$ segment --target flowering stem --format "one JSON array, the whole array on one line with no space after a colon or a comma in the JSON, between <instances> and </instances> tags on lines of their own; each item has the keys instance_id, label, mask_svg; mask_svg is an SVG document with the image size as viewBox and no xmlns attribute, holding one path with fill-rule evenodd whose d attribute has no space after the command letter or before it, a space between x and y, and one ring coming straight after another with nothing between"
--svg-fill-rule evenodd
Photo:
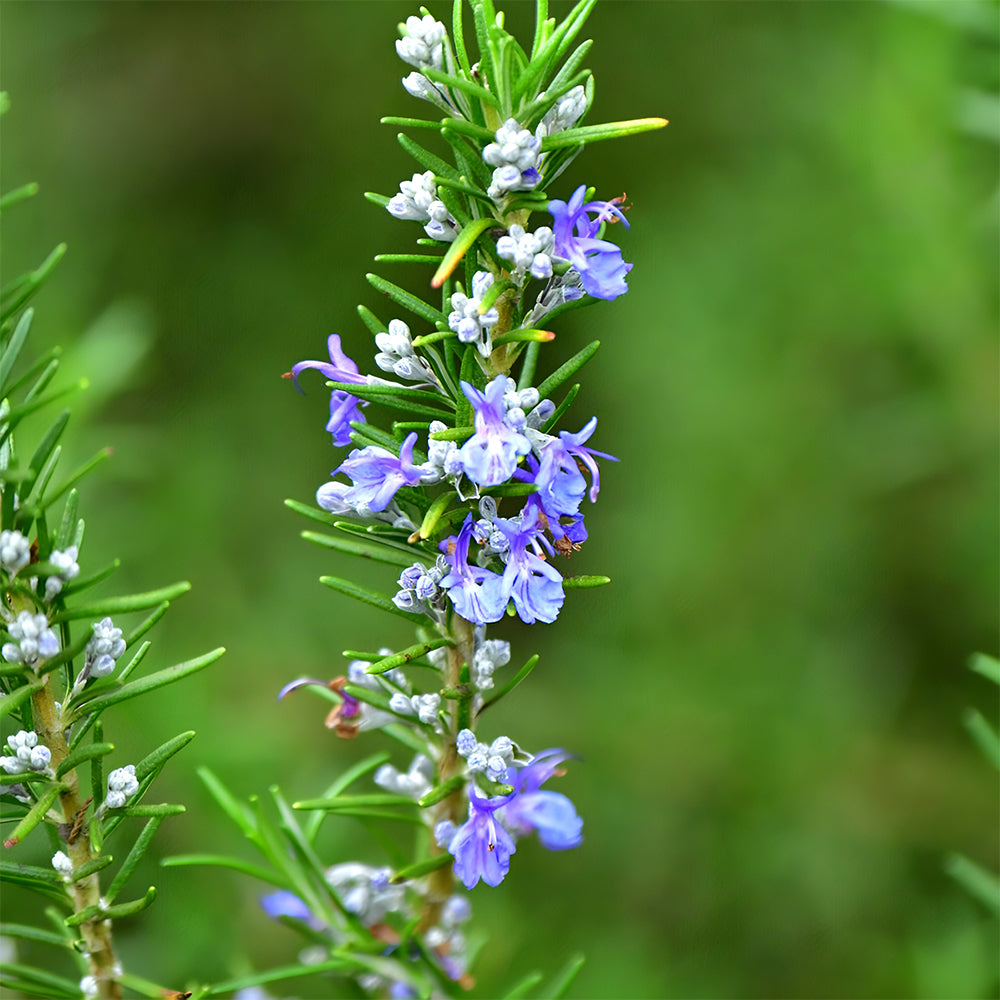
<instances>
[{"instance_id":1,"label":"flowering stem","mask_svg":"<svg viewBox=\"0 0 1000 1000\"><path fill-rule=\"evenodd\" d=\"M122 994L119 979L121 971L114 954L110 920L94 918L79 925L89 965L89 971L97 986L99 1000L121 1000ZM74 872L93 859L88 823L76 823L87 807L87 803L81 803L78 777L75 767L60 778L65 787L59 798L63 821L58 830ZM32 703L35 728L41 742L51 750L51 768L56 772L68 755L69 751L50 684L47 678L46 684L33 695ZM70 884L69 889L76 914L90 907L99 907L101 898L99 876L96 872Z\"/></svg>"},{"instance_id":2,"label":"flowering stem","mask_svg":"<svg viewBox=\"0 0 1000 1000\"><path fill-rule=\"evenodd\" d=\"M438 765L438 777L441 784L464 772L465 762L458 754L456 743L457 732L470 725L470 695L466 694L450 701L450 725ZM451 619L450 636L455 642L447 648L445 688L461 689L463 667L471 661L473 644L473 624L455 613ZM438 924L442 904L452 895L454 880L453 867L449 865L433 871L428 878L428 890L419 925L421 932ZM456 825L461 822L465 796L464 786L460 785L457 789L436 805L433 809L430 827L430 855L434 857L445 853L445 848L438 846L434 836L434 830L438 823L448 820Z\"/></svg>"}]
</instances>

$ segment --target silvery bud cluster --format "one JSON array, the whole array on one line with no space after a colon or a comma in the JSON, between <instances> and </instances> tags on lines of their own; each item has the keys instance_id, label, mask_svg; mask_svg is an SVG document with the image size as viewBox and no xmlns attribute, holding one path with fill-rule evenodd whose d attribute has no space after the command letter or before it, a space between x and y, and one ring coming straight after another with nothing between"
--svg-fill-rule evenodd
<instances>
[{"instance_id":1,"label":"silvery bud cluster","mask_svg":"<svg viewBox=\"0 0 1000 1000\"><path fill-rule=\"evenodd\" d=\"M7 744L14 756L0 756L0 765L7 774L20 774L28 771L43 772L48 769L51 759L51 751L44 745L38 743L38 735L33 731L21 731L7 738Z\"/></svg>"},{"instance_id":2,"label":"silvery bud cluster","mask_svg":"<svg viewBox=\"0 0 1000 1000\"><path fill-rule=\"evenodd\" d=\"M403 773L389 764L382 765L374 774L374 783L389 792L405 795L418 800L432 789L434 766L430 759L423 754L417 754L407 772Z\"/></svg>"},{"instance_id":3,"label":"silvery bud cluster","mask_svg":"<svg viewBox=\"0 0 1000 1000\"><path fill-rule=\"evenodd\" d=\"M121 628L116 627L109 616L92 625L93 634L85 649L85 661L84 672L88 677L100 678L110 675L114 670L118 658L124 653L126 646Z\"/></svg>"},{"instance_id":4,"label":"silvery bud cluster","mask_svg":"<svg viewBox=\"0 0 1000 1000\"><path fill-rule=\"evenodd\" d=\"M13 530L5 530L0 533L0 567L13 576L30 561L30 542L21 532Z\"/></svg>"},{"instance_id":5,"label":"silvery bud cluster","mask_svg":"<svg viewBox=\"0 0 1000 1000\"><path fill-rule=\"evenodd\" d=\"M57 851L53 856L51 860L52 866L61 877L67 882L71 881L73 870L72 863L67 855L61 851Z\"/></svg>"},{"instance_id":6,"label":"silvery bud cluster","mask_svg":"<svg viewBox=\"0 0 1000 1000\"><path fill-rule=\"evenodd\" d=\"M440 71L444 64L444 40L446 36L446 29L443 23L434 19L432 15L427 14L422 17L411 15L400 28L404 36L395 42L397 52L402 60L420 70L429 67Z\"/></svg>"},{"instance_id":7,"label":"silvery bud cluster","mask_svg":"<svg viewBox=\"0 0 1000 1000\"><path fill-rule=\"evenodd\" d=\"M34 666L40 658L50 658L59 652L60 647L57 635L49 626L47 618L44 614L33 614L28 611L21 611L14 622L9 623L6 627L13 642L5 643L0 650L3 659L11 663L23 663L27 666Z\"/></svg>"},{"instance_id":8,"label":"silvery bud cluster","mask_svg":"<svg viewBox=\"0 0 1000 1000\"><path fill-rule=\"evenodd\" d=\"M436 732L440 733L444 732L438 713L440 708L441 696L436 693L409 696L398 691L391 696L389 704L391 709L399 715L416 715L420 722L433 727Z\"/></svg>"},{"instance_id":9,"label":"silvery bud cluster","mask_svg":"<svg viewBox=\"0 0 1000 1000\"><path fill-rule=\"evenodd\" d=\"M451 296L452 311L448 318L449 328L457 333L459 340L464 343L476 343L480 354L487 358L492 352L492 343L489 331L499 320L499 310L494 306L484 312L480 312L483 299L495 281L491 272L479 271L474 274L470 296L458 291Z\"/></svg>"},{"instance_id":10,"label":"silvery bud cluster","mask_svg":"<svg viewBox=\"0 0 1000 1000\"><path fill-rule=\"evenodd\" d=\"M407 380L437 384L437 380L427 363L415 354L408 325L399 319L394 319L389 322L387 331L376 334L375 339L379 352L375 357L376 365L383 371L392 372L399 377Z\"/></svg>"},{"instance_id":11,"label":"silvery bud cluster","mask_svg":"<svg viewBox=\"0 0 1000 1000\"><path fill-rule=\"evenodd\" d=\"M378 676L367 673L368 662L361 660L352 660L348 665L347 678L350 683L371 690L386 693L387 682L395 687L408 691L409 685L404 673L397 668L388 671ZM358 713L352 721L356 722L358 731L362 732L380 728L385 725L398 721L394 714L374 707L365 702L358 701ZM382 648L378 650L380 656L390 656L393 651L387 648Z\"/></svg>"},{"instance_id":12,"label":"silvery bud cluster","mask_svg":"<svg viewBox=\"0 0 1000 1000\"><path fill-rule=\"evenodd\" d=\"M72 863L68 856L62 851L57 851L53 856L51 860L52 867L62 876L64 880L70 881L73 873L73 868Z\"/></svg>"},{"instance_id":13,"label":"silvery bud cluster","mask_svg":"<svg viewBox=\"0 0 1000 1000\"><path fill-rule=\"evenodd\" d=\"M440 421L430 422L428 434L428 459L424 466L429 470L434 470L436 482L446 478L453 483L460 500L465 500L478 495L478 485L464 479L464 470L459 447L454 440L434 440L431 435L447 430L447 425Z\"/></svg>"},{"instance_id":14,"label":"silvery bud cluster","mask_svg":"<svg viewBox=\"0 0 1000 1000\"><path fill-rule=\"evenodd\" d=\"M104 804L106 808L111 809L120 808L125 805L129 798L138 791L139 783L135 776L135 766L131 764L114 770L108 775L107 784L107 793Z\"/></svg>"},{"instance_id":15,"label":"silvery bud cluster","mask_svg":"<svg viewBox=\"0 0 1000 1000\"><path fill-rule=\"evenodd\" d=\"M503 735L488 745L478 741L470 730L464 729L457 735L456 746L459 755L465 757L469 770L474 773L482 773L490 780L496 782L503 780L507 769L513 762L515 749L511 740Z\"/></svg>"},{"instance_id":16,"label":"silvery bud cluster","mask_svg":"<svg viewBox=\"0 0 1000 1000\"><path fill-rule=\"evenodd\" d=\"M45 584L45 600L50 601L61 591L64 583L76 577L79 573L79 566L76 561L78 554L78 548L75 544L62 551L56 550L51 553L47 561L57 568L57 573L47 578Z\"/></svg>"},{"instance_id":17,"label":"silvery bud cluster","mask_svg":"<svg viewBox=\"0 0 1000 1000\"><path fill-rule=\"evenodd\" d=\"M552 256L554 252L554 239L552 231L549 227L540 227L532 233L527 233L522 226L515 224L510 226L508 233L497 241L497 252L500 257L514 263L513 273L519 278L529 271L534 278L546 279L552 276Z\"/></svg>"},{"instance_id":18,"label":"silvery bud cluster","mask_svg":"<svg viewBox=\"0 0 1000 1000\"><path fill-rule=\"evenodd\" d=\"M510 642L499 640L487 640L476 645L470 669L470 681L480 690L489 690L494 686L493 675L496 669L505 665L510 661Z\"/></svg>"},{"instance_id":19,"label":"silvery bud cluster","mask_svg":"<svg viewBox=\"0 0 1000 1000\"><path fill-rule=\"evenodd\" d=\"M439 586L439 581L450 571L445 556L439 556L434 566L428 567L420 563L415 563L402 571L397 582L400 589L393 599L393 603L402 610L430 614L435 610L440 611L444 605L444 595Z\"/></svg>"},{"instance_id":20,"label":"silvery bud cluster","mask_svg":"<svg viewBox=\"0 0 1000 1000\"><path fill-rule=\"evenodd\" d=\"M399 910L404 903L405 889L404 885L393 885L390 881L392 871L388 868L377 869L357 862L348 862L331 867L325 874L326 879L342 901L346 910L358 917L365 926L381 923L389 913Z\"/></svg>"},{"instance_id":21,"label":"silvery bud cluster","mask_svg":"<svg viewBox=\"0 0 1000 1000\"><path fill-rule=\"evenodd\" d=\"M457 223L441 200L437 196L437 190L432 170L421 173L415 173L410 180L401 182L399 192L391 198L386 207L390 214L399 219L425 222L424 231L432 238L447 242L453 241L458 231Z\"/></svg>"},{"instance_id":22,"label":"silvery bud cluster","mask_svg":"<svg viewBox=\"0 0 1000 1000\"><path fill-rule=\"evenodd\" d=\"M446 956L448 973L452 977L459 978L467 969L467 942L459 927L471 918L471 907L465 896L453 895L446 900L441 910L438 924L427 931L424 938L426 945Z\"/></svg>"},{"instance_id":23,"label":"silvery bud cluster","mask_svg":"<svg viewBox=\"0 0 1000 1000\"><path fill-rule=\"evenodd\" d=\"M583 85L577 85L556 101L552 108L545 115L536 131L536 135L540 138L568 129L575 125L586 111L587 105L586 94Z\"/></svg>"},{"instance_id":24,"label":"silvery bud cluster","mask_svg":"<svg viewBox=\"0 0 1000 1000\"><path fill-rule=\"evenodd\" d=\"M541 151L541 139L534 136L530 131L523 129L515 119L510 118L495 132L495 141L487 145L483 151L483 160L494 169L492 181L487 193L494 201L501 201L510 191L534 189L540 178L537 168Z\"/></svg>"}]
</instances>

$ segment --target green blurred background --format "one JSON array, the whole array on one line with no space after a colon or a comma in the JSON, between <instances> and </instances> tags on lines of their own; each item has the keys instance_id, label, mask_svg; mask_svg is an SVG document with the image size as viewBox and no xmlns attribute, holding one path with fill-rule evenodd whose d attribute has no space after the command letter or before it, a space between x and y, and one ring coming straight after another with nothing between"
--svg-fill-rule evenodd
<instances>
[{"instance_id":1,"label":"green blurred background","mask_svg":"<svg viewBox=\"0 0 1000 1000\"><path fill-rule=\"evenodd\" d=\"M578 948L588 954L574 997L977 997L997 994L996 922L943 873L949 850L997 868L997 780L960 725L970 703L996 718L995 693L964 666L970 652L997 648L997 271L995 107L972 92L997 93L995 5L954 1L944 4L604 2L589 22L597 95L590 122L663 114L668 130L590 148L564 177L563 197L584 180L608 198L625 190L634 207L621 242L634 265L627 297L568 316L543 362L553 366L594 337L603 340L569 425L600 415L596 446L616 454L574 571L611 575L613 587L572 593L555 627L501 626L517 661L543 654L532 680L485 722L484 736L509 733L528 747L569 746L584 758L561 783L586 820L583 848L555 856L525 842L502 889L473 892L477 920L491 937L478 962L476 997L493 997L531 967L552 971ZM275 691L291 677L341 673L341 649L408 644L408 629L324 590L316 577L358 568L305 544L283 498L309 499L339 460L323 430L327 403L316 379L303 399L279 375L299 359L322 357L330 331L370 371L371 341L354 312L358 302L392 316L363 279L375 252L404 250L418 233L362 199L364 189L391 195L414 169L378 116L426 112L400 88L394 26L415 10L409 3L34 3L3 0L2 83L13 99L3 130L3 188L37 179L42 195L3 219L6 281L65 239L70 251L38 301L36 346L67 345L67 373L92 379L69 438L70 461L111 443L116 454L84 493L86 567L123 557L115 591L190 578L194 592L175 604L153 647L160 666L223 643L229 654L208 672L108 723L123 764L184 728L200 735L159 782L158 801L186 801L189 813L160 827L159 854L245 849L193 776L207 762L243 796L279 781L291 798L318 794L337 770L382 745L377 738L341 743L322 727L323 706L303 695L275 705ZM128 967L175 988L292 960L297 940L256 909L258 887L229 872L151 867L139 875L162 890L155 907L119 932ZM326 822L325 856L383 861L350 820ZM533 5L508 3L508 26L528 35ZM299 980L287 995L329 996L329 984ZM361 567L361 580L390 590L392 572ZM10 891L4 907L20 919L30 902ZM415 275L390 264L381 273L404 284Z\"/></svg>"}]
</instances>

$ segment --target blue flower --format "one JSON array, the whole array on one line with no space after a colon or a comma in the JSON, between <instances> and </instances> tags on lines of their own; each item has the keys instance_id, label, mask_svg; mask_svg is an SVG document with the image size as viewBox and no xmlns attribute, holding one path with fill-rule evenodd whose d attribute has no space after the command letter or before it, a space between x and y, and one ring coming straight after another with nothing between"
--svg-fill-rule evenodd
<instances>
[{"instance_id":1,"label":"blue flower","mask_svg":"<svg viewBox=\"0 0 1000 1000\"><path fill-rule=\"evenodd\" d=\"M538 754L525 767L508 769L506 779L514 788L514 793L504 807L503 820L515 834L521 835L537 831L541 844L549 850L563 850L579 846L582 842L582 822L570 800L560 793L540 790L540 786L557 772L559 764L571 755L560 749L549 749Z\"/></svg>"},{"instance_id":2,"label":"blue flower","mask_svg":"<svg viewBox=\"0 0 1000 1000\"><path fill-rule=\"evenodd\" d=\"M333 473L342 472L352 480L353 485L342 492L341 500L356 510L378 512L385 510L400 487L420 483L422 469L413 464L413 448L417 437L416 433L410 433L403 443L398 457L386 449L378 446L370 446L353 450Z\"/></svg>"},{"instance_id":3,"label":"blue flower","mask_svg":"<svg viewBox=\"0 0 1000 1000\"><path fill-rule=\"evenodd\" d=\"M475 434L466 441L458 452L465 475L479 486L496 486L512 478L519 459L530 451L531 445L527 437L507 424L504 397L508 387L508 378L499 374L482 392L466 382L461 382L461 388L475 411Z\"/></svg>"},{"instance_id":4,"label":"blue flower","mask_svg":"<svg viewBox=\"0 0 1000 1000\"><path fill-rule=\"evenodd\" d=\"M367 378L359 374L357 364L342 351L338 334L331 334L328 339L329 362L309 360L298 362L285 377L292 377L299 392L298 377L302 370L310 368L319 370L328 380L361 385L367 384ZM331 394L329 420L325 428L333 435L333 443L342 448L350 443L350 421L365 422L365 418L360 408L361 404L357 398L343 390L334 390Z\"/></svg>"},{"instance_id":5,"label":"blue flower","mask_svg":"<svg viewBox=\"0 0 1000 1000\"><path fill-rule=\"evenodd\" d=\"M538 621L550 623L556 619L565 598L561 574L538 554L540 543L546 544L540 532L537 506L527 505L518 519L498 518L495 523L498 529L508 540L510 547L505 555L506 567L502 578L503 590L513 601L519 617L528 624Z\"/></svg>"},{"instance_id":6,"label":"blue flower","mask_svg":"<svg viewBox=\"0 0 1000 1000\"><path fill-rule=\"evenodd\" d=\"M447 558L451 570L440 580L440 587L446 591L458 614L467 620L479 625L498 621L504 614L510 596L504 590L502 577L488 569L468 564L468 550L474 527L471 513L466 519L457 537L453 536L443 541L440 546Z\"/></svg>"},{"instance_id":7,"label":"blue flower","mask_svg":"<svg viewBox=\"0 0 1000 1000\"><path fill-rule=\"evenodd\" d=\"M632 269L632 264L624 262L620 248L615 244L596 237L602 224L611 218L616 218L628 225L621 211L611 202L599 201L584 203L586 187L581 185L567 202L552 199L547 208L554 218L553 229L556 255L568 261L580 275L585 291L593 297L611 300L628 291L625 276Z\"/></svg>"},{"instance_id":8,"label":"blue flower","mask_svg":"<svg viewBox=\"0 0 1000 1000\"><path fill-rule=\"evenodd\" d=\"M448 845L448 851L454 858L454 872L469 891L482 879L488 885L495 887L501 883L509 869L510 856L517 851L512 837L495 817L496 811L510 801L510 795L490 798L480 796L471 786L469 817L457 830Z\"/></svg>"}]
</instances>

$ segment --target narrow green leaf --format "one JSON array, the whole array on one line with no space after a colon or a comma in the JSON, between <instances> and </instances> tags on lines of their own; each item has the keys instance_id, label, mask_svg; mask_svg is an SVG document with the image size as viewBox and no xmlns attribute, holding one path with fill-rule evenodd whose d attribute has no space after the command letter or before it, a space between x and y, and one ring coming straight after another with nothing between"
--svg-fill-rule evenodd
<instances>
[{"instance_id":1,"label":"narrow green leaf","mask_svg":"<svg viewBox=\"0 0 1000 1000\"><path fill-rule=\"evenodd\" d=\"M409 292L375 274L368 273L365 277L376 290L387 296L403 308L409 311L435 326L439 323L447 325L444 314Z\"/></svg>"},{"instance_id":2,"label":"narrow green leaf","mask_svg":"<svg viewBox=\"0 0 1000 1000\"><path fill-rule=\"evenodd\" d=\"M396 138L402 147L427 170L431 171L436 175L449 178L453 180L459 180L459 176L455 168L439 157L427 150L413 139L403 133L399 133Z\"/></svg>"},{"instance_id":3,"label":"narrow green leaf","mask_svg":"<svg viewBox=\"0 0 1000 1000\"><path fill-rule=\"evenodd\" d=\"M485 217L474 220L464 227L450 246L433 277L431 281L431 287L436 289L441 287L446 279L451 276L458 264L480 236L498 223L491 217Z\"/></svg>"},{"instance_id":4,"label":"narrow green leaf","mask_svg":"<svg viewBox=\"0 0 1000 1000\"><path fill-rule=\"evenodd\" d=\"M455 791L465 785L467 778L463 775L455 775L433 789L418 800L418 805L422 808L426 808L439 802L450 795Z\"/></svg>"},{"instance_id":5,"label":"narrow green leaf","mask_svg":"<svg viewBox=\"0 0 1000 1000\"><path fill-rule=\"evenodd\" d=\"M271 871L255 864L228 856L208 854L191 854L187 855L177 855L165 858L160 861L161 867L207 866L231 869L283 889L287 888L287 882Z\"/></svg>"},{"instance_id":6,"label":"narrow green leaf","mask_svg":"<svg viewBox=\"0 0 1000 1000\"><path fill-rule=\"evenodd\" d=\"M482 102L494 108L499 108L498 100L491 92L482 86L471 81L428 67L423 67L421 72L428 80L448 86ZM442 171L434 171L438 173Z\"/></svg>"},{"instance_id":7,"label":"narrow green leaf","mask_svg":"<svg viewBox=\"0 0 1000 1000\"><path fill-rule=\"evenodd\" d=\"M600 341L593 341L558 368L538 386L538 390L540 399L548 398L552 393L566 382L595 355L600 346Z\"/></svg>"},{"instance_id":8,"label":"narrow green leaf","mask_svg":"<svg viewBox=\"0 0 1000 1000\"><path fill-rule=\"evenodd\" d=\"M968 893L978 899L995 913L1000 914L1000 878L962 855L950 854L945 863L945 870L966 889Z\"/></svg>"},{"instance_id":9,"label":"narrow green leaf","mask_svg":"<svg viewBox=\"0 0 1000 1000\"><path fill-rule=\"evenodd\" d=\"M73 882L79 882L102 870L114 862L114 858L110 855L102 855L102 856L94 858L74 870L73 875Z\"/></svg>"},{"instance_id":10,"label":"narrow green leaf","mask_svg":"<svg viewBox=\"0 0 1000 1000\"><path fill-rule=\"evenodd\" d=\"M58 887L59 891L56 898L62 902L66 902L66 894L62 887L64 884L61 877L54 869L22 864L0 859L0 880L32 889L36 884Z\"/></svg>"},{"instance_id":11,"label":"narrow green leaf","mask_svg":"<svg viewBox=\"0 0 1000 1000\"><path fill-rule=\"evenodd\" d=\"M0 923L0 936L34 941L64 948L68 946L65 938L53 932L25 925L9 923Z\"/></svg>"},{"instance_id":12,"label":"narrow green leaf","mask_svg":"<svg viewBox=\"0 0 1000 1000\"><path fill-rule=\"evenodd\" d=\"M585 956L581 953L575 953L554 977L548 986L540 995L540 1000L559 1000L567 995L569 989L585 962Z\"/></svg>"},{"instance_id":13,"label":"narrow green leaf","mask_svg":"<svg viewBox=\"0 0 1000 1000\"><path fill-rule=\"evenodd\" d=\"M0 984L27 996L38 998L57 998L57 1000L76 1000L81 996L79 984L61 976L26 965L6 961L0 969Z\"/></svg>"},{"instance_id":14,"label":"narrow green leaf","mask_svg":"<svg viewBox=\"0 0 1000 1000\"><path fill-rule=\"evenodd\" d=\"M389 197L372 192L365 192L363 197L367 200L385 209L391 200Z\"/></svg>"},{"instance_id":15,"label":"narrow green leaf","mask_svg":"<svg viewBox=\"0 0 1000 1000\"><path fill-rule=\"evenodd\" d=\"M533 971L520 979L508 992L504 994L502 1000L520 1000L536 987L543 979L543 974L537 971Z\"/></svg>"},{"instance_id":16,"label":"narrow green leaf","mask_svg":"<svg viewBox=\"0 0 1000 1000\"><path fill-rule=\"evenodd\" d=\"M996 768L1000 769L1000 737L981 713L974 709L969 709L965 712L963 720L965 727L984 755Z\"/></svg>"},{"instance_id":17,"label":"narrow green leaf","mask_svg":"<svg viewBox=\"0 0 1000 1000\"><path fill-rule=\"evenodd\" d=\"M27 309L19 320L10 339L0 358L0 396L6 396L9 391L7 384L9 376L26 339L33 317L33 309ZM9 412L7 417L9 421Z\"/></svg>"},{"instance_id":18,"label":"narrow green leaf","mask_svg":"<svg viewBox=\"0 0 1000 1000\"><path fill-rule=\"evenodd\" d=\"M163 601L153 609L149 616L142 621L138 626L130 632L126 632L124 637L127 645L130 647L159 621L169 608L170 604L169 601ZM120 677L125 674L125 670L121 672Z\"/></svg>"},{"instance_id":19,"label":"narrow green leaf","mask_svg":"<svg viewBox=\"0 0 1000 1000\"><path fill-rule=\"evenodd\" d=\"M60 498L80 481L111 456L112 450L109 446L102 449L72 472L66 479L47 493L45 499L45 507L49 506Z\"/></svg>"},{"instance_id":20,"label":"narrow green leaf","mask_svg":"<svg viewBox=\"0 0 1000 1000\"><path fill-rule=\"evenodd\" d=\"M77 714L100 712L115 704L144 694L192 675L219 659L225 651L225 647L220 647L204 655L164 669L137 680L128 682L115 689L103 689L94 697L85 701L77 710Z\"/></svg>"},{"instance_id":21,"label":"narrow green leaf","mask_svg":"<svg viewBox=\"0 0 1000 1000\"><path fill-rule=\"evenodd\" d=\"M256 829L247 809L233 796L222 782L214 774L209 768L202 766L196 769L197 774L215 801L246 837L256 842Z\"/></svg>"},{"instance_id":22,"label":"narrow green leaf","mask_svg":"<svg viewBox=\"0 0 1000 1000\"><path fill-rule=\"evenodd\" d=\"M394 400L404 400L411 402L437 404L447 410L454 410L454 402L439 392L431 389L418 389L402 386L374 385L360 386L328 380L327 385L330 389L346 391L360 398L390 406Z\"/></svg>"},{"instance_id":23,"label":"narrow green leaf","mask_svg":"<svg viewBox=\"0 0 1000 1000\"><path fill-rule=\"evenodd\" d=\"M16 293L3 303L1 319L5 320L16 312L34 295L56 267L66 252L67 246L63 243L54 248L38 268L28 274L23 282L19 283Z\"/></svg>"},{"instance_id":24,"label":"narrow green leaf","mask_svg":"<svg viewBox=\"0 0 1000 1000\"><path fill-rule=\"evenodd\" d=\"M225 981L210 987L205 996L218 996L232 993L251 987L294 978L331 972L349 972L354 966L350 959L338 958L306 965L300 964L272 969Z\"/></svg>"},{"instance_id":25,"label":"narrow green leaf","mask_svg":"<svg viewBox=\"0 0 1000 1000\"><path fill-rule=\"evenodd\" d=\"M555 133L542 139L542 148L543 152L562 147L587 144L592 142L646 132L664 127L668 124L668 120L662 118L654 117L573 128Z\"/></svg>"},{"instance_id":26,"label":"narrow green leaf","mask_svg":"<svg viewBox=\"0 0 1000 1000\"><path fill-rule=\"evenodd\" d=\"M114 745L106 742L100 743L91 743L72 752L66 757L56 770L56 779L60 778L69 771L75 769L81 764L96 757L105 756L114 750Z\"/></svg>"},{"instance_id":27,"label":"narrow green leaf","mask_svg":"<svg viewBox=\"0 0 1000 1000\"><path fill-rule=\"evenodd\" d=\"M385 253L375 255L374 261L380 263L406 263L429 264L438 265L442 259L441 254L401 254Z\"/></svg>"},{"instance_id":28,"label":"narrow green leaf","mask_svg":"<svg viewBox=\"0 0 1000 1000\"><path fill-rule=\"evenodd\" d=\"M510 343L526 342L533 343L545 343L553 341L556 336L554 332L540 329L518 329L498 336L492 340L495 347Z\"/></svg>"},{"instance_id":29,"label":"narrow green leaf","mask_svg":"<svg viewBox=\"0 0 1000 1000\"><path fill-rule=\"evenodd\" d=\"M19 687L9 694L0 699L0 717L8 714L19 708L37 691L41 689L46 682L42 679L30 680L27 684Z\"/></svg>"},{"instance_id":30,"label":"narrow green leaf","mask_svg":"<svg viewBox=\"0 0 1000 1000\"><path fill-rule=\"evenodd\" d=\"M303 530L301 537L318 546L372 561L405 568L413 564L418 553L414 553L413 558L395 549L381 545L377 542L359 542L327 534Z\"/></svg>"},{"instance_id":31,"label":"narrow green leaf","mask_svg":"<svg viewBox=\"0 0 1000 1000\"><path fill-rule=\"evenodd\" d=\"M140 782L148 776L159 774L166 762L168 760L186 746L197 734L193 731L186 731L166 741L136 764L135 769L135 775Z\"/></svg>"},{"instance_id":32,"label":"narrow green leaf","mask_svg":"<svg viewBox=\"0 0 1000 1000\"><path fill-rule=\"evenodd\" d=\"M12 206L37 194L40 186L35 182L30 182L7 193L0 197L0 212Z\"/></svg>"},{"instance_id":33,"label":"narrow green leaf","mask_svg":"<svg viewBox=\"0 0 1000 1000\"><path fill-rule=\"evenodd\" d=\"M380 124L401 127L407 127L428 129L436 131L440 130L440 124L438 121L405 117L393 116L385 116L380 119Z\"/></svg>"},{"instance_id":34,"label":"narrow green leaf","mask_svg":"<svg viewBox=\"0 0 1000 1000\"><path fill-rule=\"evenodd\" d=\"M348 581L337 577L323 576L319 581L324 585L344 595L402 618L415 624L424 624L427 620L426 615L419 615L400 610L389 598Z\"/></svg>"},{"instance_id":35,"label":"narrow green leaf","mask_svg":"<svg viewBox=\"0 0 1000 1000\"><path fill-rule=\"evenodd\" d=\"M1000 685L1000 660L986 654L980 653L976 653L971 658L969 664L970 669L978 673L997 684Z\"/></svg>"},{"instance_id":36,"label":"narrow green leaf","mask_svg":"<svg viewBox=\"0 0 1000 1000\"><path fill-rule=\"evenodd\" d=\"M293 803L292 808L296 810L308 810L343 811L355 809L359 807L403 807L412 808L416 807L416 801L408 796L391 793L373 793L354 795L342 795L327 799L318 798L299 801Z\"/></svg>"},{"instance_id":37,"label":"narrow green leaf","mask_svg":"<svg viewBox=\"0 0 1000 1000\"><path fill-rule=\"evenodd\" d=\"M468 78L473 74L465 43L463 17L463 0L454 0L452 14L452 38L458 63Z\"/></svg>"},{"instance_id":38,"label":"narrow green leaf","mask_svg":"<svg viewBox=\"0 0 1000 1000\"><path fill-rule=\"evenodd\" d=\"M563 577L563 584L564 588L592 588L601 586L611 583L611 577L596 575L579 575L581 576Z\"/></svg>"},{"instance_id":39,"label":"narrow green leaf","mask_svg":"<svg viewBox=\"0 0 1000 1000\"><path fill-rule=\"evenodd\" d=\"M66 786L61 783L53 783L41 793L38 799L18 824L12 834L4 840L4 848L11 848L25 838L44 818L49 809Z\"/></svg>"},{"instance_id":40,"label":"narrow green leaf","mask_svg":"<svg viewBox=\"0 0 1000 1000\"><path fill-rule=\"evenodd\" d=\"M97 905L88 907L66 918L66 926L77 926L97 918L112 920L135 915L146 909L155 900L157 893L155 886L150 886L143 897L126 903L114 905L105 908ZM79 996L78 992L73 996Z\"/></svg>"},{"instance_id":41,"label":"narrow green leaf","mask_svg":"<svg viewBox=\"0 0 1000 1000\"><path fill-rule=\"evenodd\" d=\"M401 651L383 658L372 664L366 669L366 673L370 675L383 674L412 660L423 656L429 652L452 644L452 640L445 638L441 638L426 642L414 644Z\"/></svg>"},{"instance_id":42,"label":"narrow green leaf","mask_svg":"<svg viewBox=\"0 0 1000 1000\"><path fill-rule=\"evenodd\" d=\"M486 709L500 700L512 691L527 678L539 661L539 655L535 653L518 672L516 676L499 690L496 694L483 704L477 715L481 715Z\"/></svg>"},{"instance_id":43,"label":"narrow green leaf","mask_svg":"<svg viewBox=\"0 0 1000 1000\"><path fill-rule=\"evenodd\" d=\"M575 383L567 393L563 400L556 408L552 415L545 423L542 431L547 433L558 424L560 420L573 403L581 388L580 383Z\"/></svg>"},{"instance_id":44,"label":"narrow green leaf","mask_svg":"<svg viewBox=\"0 0 1000 1000\"><path fill-rule=\"evenodd\" d=\"M183 581L153 591L118 597L106 598L92 605L66 609L52 618L53 623L90 618L95 619L147 609L164 601L169 601L187 592L191 586L189 582Z\"/></svg>"},{"instance_id":45,"label":"narrow green leaf","mask_svg":"<svg viewBox=\"0 0 1000 1000\"><path fill-rule=\"evenodd\" d=\"M449 853L443 853L413 864L394 873L390 879L391 883L396 884L418 878L451 864L455 861Z\"/></svg>"},{"instance_id":46,"label":"narrow green leaf","mask_svg":"<svg viewBox=\"0 0 1000 1000\"><path fill-rule=\"evenodd\" d=\"M135 871L147 851L163 817L155 814L148 821L108 887L103 894L104 901L111 902L121 890Z\"/></svg>"}]
</instances>

